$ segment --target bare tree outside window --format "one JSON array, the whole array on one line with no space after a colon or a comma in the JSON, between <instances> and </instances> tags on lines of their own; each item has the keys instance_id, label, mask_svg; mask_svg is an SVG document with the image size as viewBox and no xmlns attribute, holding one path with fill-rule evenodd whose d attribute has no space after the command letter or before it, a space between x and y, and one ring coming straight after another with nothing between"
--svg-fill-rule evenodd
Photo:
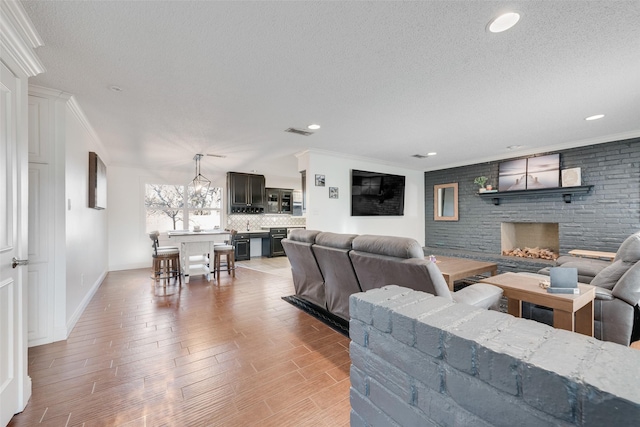
<instances>
[{"instance_id":1,"label":"bare tree outside window","mask_svg":"<svg viewBox=\"0 0 640 427\"><path fill-rule=\"evenodd\" d=\"M196 195L192 187L181 185L146 184L145 191L146 226L147 232L155 230L164 231L169 230L188 229L196 225L203 229L213 229L221 225L220 210L222 203L222 189L217 187L211 188L205 198Z\"/></svg>"}]
</instances>

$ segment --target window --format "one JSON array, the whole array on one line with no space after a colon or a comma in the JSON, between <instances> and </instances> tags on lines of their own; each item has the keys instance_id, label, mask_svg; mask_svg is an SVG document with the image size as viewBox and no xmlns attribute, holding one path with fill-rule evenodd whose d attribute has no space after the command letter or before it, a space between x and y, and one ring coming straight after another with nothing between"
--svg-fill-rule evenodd
<instances>
[{"instance_id":1,"label":"window","mask_svg":"<svg viewBox=\"0 0 640 427\"><path fill-rule=\"evenodd\" d=\"M221 225L221 209L222 189L217 187L211 188L205 198L195 196L192 186L179 185L145 184L145 192L146 228L147 233L154 230L160 231L190 229L197 225L202 229L212 229Z\"/></svg>"}]
</instances>

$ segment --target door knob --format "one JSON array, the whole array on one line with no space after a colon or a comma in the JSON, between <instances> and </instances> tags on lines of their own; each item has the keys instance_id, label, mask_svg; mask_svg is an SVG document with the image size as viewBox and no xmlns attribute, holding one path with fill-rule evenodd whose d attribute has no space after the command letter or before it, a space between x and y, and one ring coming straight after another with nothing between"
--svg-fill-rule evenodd
<instances>
[{"instance_id":1,"label":"door knob","mask_svg":"<svg viewBox=\"0 0 640 427\"><path fill-rule=\"evenodd\" d=\"M21 260L16 258L17 257L13 257L12 262L12 268L16 269L15 268L20 265L26 265L29 263L28 259Z\"/></svg>"}]
</instances>

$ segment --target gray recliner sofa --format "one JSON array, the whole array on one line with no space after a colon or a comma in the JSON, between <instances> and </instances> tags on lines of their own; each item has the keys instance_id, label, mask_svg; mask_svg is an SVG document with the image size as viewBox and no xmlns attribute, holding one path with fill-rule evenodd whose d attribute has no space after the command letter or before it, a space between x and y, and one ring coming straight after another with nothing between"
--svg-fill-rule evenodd
<instances>
[{"instance_id":1,"label":"gray recliner sofa","mask_svg":"<svg viewBox=\"0 0 640 427\"><path fill-rule=\"evenodd\" d=\"M394 284L426 292L457 302L485 308L497 309L503 291L495 286L487 284L474 284L456 292L451 292L436 264L425 258L422 248L414 239L401 237L345 234L313 231L309 230L293 230L288 238L281 241L291 264L296 295L344 319L349 320L349 298L351 294L387 285ZM322 287L317 274L319 270L322 280ZM305 278L305 271L310 276Z\"/></svg>"},{"instance_id":2,"label":"gray recliner sofa","mask_svg":"<svg viewBox=\"0 0 640 427\"><path fill-rule=\"evenodd\" d=\"M558 258L557 267L572 267L578 269L579 281L596 286L596 296L594 304L594 333L595 337L602 340L614 342L628 346L632 340L640 339L640 231L628 237L620 246L613 261L609 262L594 259L566 256ZM530 305L523 306L524 316L549 324L552 320L552 312L542 307ZM544 275L549 275L549 267L538 271Z\"/></svg>"}]
</instances>

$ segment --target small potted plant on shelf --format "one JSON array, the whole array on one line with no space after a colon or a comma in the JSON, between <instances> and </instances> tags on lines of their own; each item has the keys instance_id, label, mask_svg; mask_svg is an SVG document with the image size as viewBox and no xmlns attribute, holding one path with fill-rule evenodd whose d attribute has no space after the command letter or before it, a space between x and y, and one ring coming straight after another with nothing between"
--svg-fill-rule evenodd
<instances>
[{"instance_id":1,"label":"small potted plant on shelf","mask_svg":"<svg viewBox=\"0 0 640 427\"><path fill-rule=\"evenodd\" d=\"M481 193L486 191L485 186L485 184L488 179L487 177L483 176L479 176L474 179L474 183L480 186L479 191Z\"/></svg>"}]
</instances>

